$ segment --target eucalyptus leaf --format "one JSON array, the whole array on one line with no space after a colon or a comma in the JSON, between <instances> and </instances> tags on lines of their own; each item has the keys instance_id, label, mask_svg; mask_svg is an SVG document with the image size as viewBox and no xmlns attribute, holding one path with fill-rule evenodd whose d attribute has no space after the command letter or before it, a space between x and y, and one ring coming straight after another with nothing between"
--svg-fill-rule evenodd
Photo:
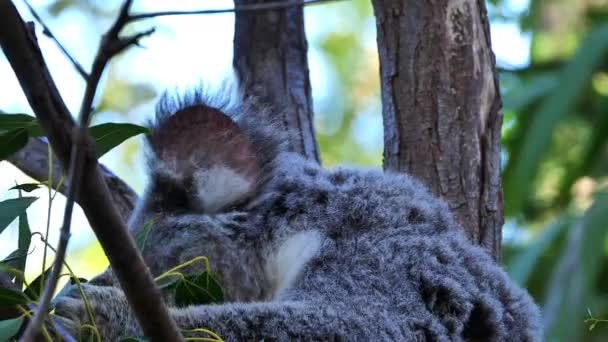
<instances>
[{"instance_id":1,"label":"eucalyptus leaf","mask_svg":"<svg viewBox=\"0 0 608 342\"><path fill-rule=\"evenodd\" d=\"M136 234L135 239L136 246L140 252L143 252L145 245L145 243L154 223L154 220L149 220L149 221L145 223L144 227Z\"/></svg>"},{"instance_id":2,"label":"eucalyptus leaf","mask_svg":"<svg viewBox=\"0 0 608 342\"><path fill-rule=\"evenodd\" d=\"M129 138L143 133L144 134L149 132L149 129L145 127L127 123L106 123L90 127L90 134L95 138L96 146L97 156L100 157Z\"/></svg>"},{"instance_id":3,"label":"eucalyptus leaf","mask_svg":"<svg viewBox=\"0 0 608 342\"><path fill-rule=\"evenodd\" d=\"M25 295L33 300L37 300L40 296L42 292L44 286L44 282L48 278L49 274L53 267L49 267L46 271L42 273L34 279L24 291Z\"/></svg>"},{"instance_id":4,"label":"eucalyptus leaf","mask_svg":"<svg viewBox=\"0 0 608 342\"><path fill-rule=\"evenodd\" d=\"M21 190L29 193L41 187L43 185L40 183L24 183L12 187L8 190Z\"/></svg>"},{"instance_id":5,"label":"eucalyptus leaf","mask_svg":"<svg viewBox=\"0 0 608 342\"><path fill-rule=\"evenodd\" d=\"M25 257L19 259L16 266L17 269L23 272L25 271L26 264L28 252L31 244L31 232L28 220L27 211L24 211L19 217L18 249L19 253ZM22 284L19 280L16 285L21 288Z\"/></svg>"},{"instance_id":6,"label":"eucalyptus leaf","mask_svg":"<svg viewBox=\"0 0 608 342\"><path fill-rule=\"evenodd\" d=\"M182 307L190 305L213 304L221 303L223 300L223 291L219 283L209 272L205 271L199 275L189 275L178 281L175 291L175 301L177 306Z\"/></svg>"},{"instance_id":7,"label":"eucalyptus leaf","mask_svg":"<svg viewBox=\"0 0 608 342\"><path fill-rule=\"evenodd\" d=\"M519 212L533 188L531 185L535 178L541 161L551 142L554 129L561 120L572 113L572 109L589 85L593 74L602 64L608 54L608 23L597 26L589 33L581 44L573 57L560 72L558 85L542 102L523 135L525 139L517 151L512 151L513 157L508 164L504 174L505 192L505 211L510 214Z\"/></svg>"},{"instance_id":8,"label":"eucalyptus leaf","mask_svg":"<svg viewBox=\"0 0 608 342\"><path fill-rule=\"evenodd\" d=\"M546 313L544 319L548 340L575 341L582 337L582 325L571 323L584 317L590 304L596 297L597 283L605 256L605 242L608 235L608 193L599 193L596 197L594 203L579 220L575 221L568 229L568 238L565 247L549 282L543 306Z\"/></svg>"},{"instance_id":9,"label":"eucalyptus leaf","mask_svg":"<svg viewBox=\"0 0 608 342\"><path fill-rule=\"evenodd\" d=\"M0 321L0 341L8 341L16 335L19 331L23 323L24 319L23 317L20 317L12 319L4 320Z\"/></svg>"},{"instance_id":10,"label":"eucalyptus leaf","mask_svg":"<svg viewBox=\"0 0 608 342\"><path fill-rule=\"evenodd\" d=\"M27 304L28 300L22 293L11 289L0 288L0 308L7 307L11 307L16 305Z\"/></svg>"},{"instance_id":11,"label":"eucalyptus leaf","mask_svg":"<svg viewBox=\"0 0 608 342\"><path fill-rule=\"evenodd\" d=\"M24 114L4 114L0 113L0 131L6 131L18 129L22 129L26 131L28 136L33 137L45 136L44 132L38 123L36 118L32 116Z\"/></svg>"},{"instance_id":12,"label":"eucalyptus leaf","mask_svg":"<svg viewBox=\"0 0 608 342\"><path fill-rule=\"evenodd\" d=\"M543 254L559 236L563 234L566 228L570 222L566 217L560 216L535 239L530 245L525 248L523 252L515 256L507 266L508 272L512 280L513 280L523 287L525 284L534 268Z\"/></svg>"},{"instance_id":13,"label":"eucalyptus leaf","mask_svg":"<svg viewBox=\"0 0 608 342\"><path fill-rule=\"evenodd\" d=\"M28 135L26 130L22 129L16 129L0 133L0 161L6 159L19 150L26 146L28 141Z\"/></svg>"},{"instance_id":14,"label":"eucalyptus leaf","mask_svg":"<svg viewBox=\"0 0 608 342\"><path fill-rule=\"evenodd\" d=\"M0 233L2 233L11 222L24 213L29 206L38 198L36 197L19 197L21 198L10 199L0 202Z\"/></svg>"}]
</instances>

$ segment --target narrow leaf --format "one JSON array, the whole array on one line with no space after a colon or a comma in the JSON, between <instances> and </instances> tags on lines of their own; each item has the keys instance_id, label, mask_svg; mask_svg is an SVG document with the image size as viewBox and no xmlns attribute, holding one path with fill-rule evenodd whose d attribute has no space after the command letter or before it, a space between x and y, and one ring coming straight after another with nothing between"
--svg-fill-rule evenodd
<instances>
[{"instance_id":1,"label":"narrow leaf","mask_svg":"<svg viewBox=\"0 0 608 342\"><path fill-rule=\"evenodd\" d=\"M543 254L564 231L570 222L565 217L560 216L535 239L530 245L526 247L524 251L513 258L507 267L508 272L511 278L521 286L524 286L535 266Z\"/></svg>"},{"instance_id":2,"label":"narrow leaf","mask_svg":"<svg viewBox=\"0 0 608 342\"><path fill-rule=\"evenodd\" d=\"M16 129L0 133L0 160L4 160L9 157L13 154L21 149L26 146L28 139L28 135L26 130L22 129Z\"/></svg>"},{"instance_id":3,"label":"narrow leaf","mask_svg":"<svg viewBox=\"0 0 608 342\"><path fill-rule=\"evenodd\" d=\"M31 300L36 300L39 298L44 285L41 281L48 279L48 276L52 268L53 267L49 267L46 271L34 279L24 291L24 293L27 297L33 299Z\"/></svg>"},{"instance_id":4,"label":"narrow leaf","mask_svg":"<svg viewBox=\"0 0 608 342\"><path fill-rule=\"evenodd\" d=\"M143 252L145 245L145 243L153 225L154 221L155 220L149 220L149 221L145 223L144 227L136 234L135 239L136 245L139 251Z\"/></svg>"},{"instance_id":5,"label":"narrow leaf","mask_svg":"<svg viewBox=\"0 0 608 342\"><path fill-rule=\"evenodd\" d=\"M534 180L541 161L551 142L553 130L562 119L571 113L574 106L590 82L592 74L604 61L608 51L608 23L598 26L589 33L573 57L561 72L559 84L551 94L544 99L531 121L520 149L512 152L512 156L504 175L505 184L504 188L509 190L505 194L507 213L519 212L532 189L531 185Z\"/></svg>"},{"instance_id":6,"label":"narrow leaf","mask_svg":"<svg viewBox=\"0 0 608 342\"><path fill-rule=\"evenodd\" d=\"M23 323L24 319L23 317L18 317L20 318L11 319L0 321L0 341L8 341L16 335L19 331Z\"/></svg>"},{"instance_id":7,"label":"narrow leaf","mask_svg":"<svg viewBox=\"0 0 608 342\"><path fill-rule=\"evenodd\" d=\"M19 222L18 245L18 252L25 257L19 259L16 266L17 269L23 272L25 271L27 257L31 242L31 232L28 220L27 211L24 211L19 217ZM22 283L19 281L15 284L20 288L22 287Z\"/></svg>"},{"instance_id":8,"label":"narrow leaf","mask_svg":"<svg viewBox=\"0 0 608 342\"><path fill-rule=\"evenodd\" d=\"M608 232L608 193L601 193L596 196L594 203L582 218L568 228L568 240L556 267L549 281L543 308L547 314L545 318L545 324L548 340L553 340L559 336L559 340L568 341L579 340L581 336L581 324L571 324L585 316L588 306L596 297L596 284L601 271L604 257L604 246Z\"/></svg>"},{"instance_id":9,"label":"narrow leaf","mask_svg":"<svg viewBox=\"0 0 608 342\"><path fill-rule=\"evenodd\" d=\"M211 275L206 271L199 275L190 275L179 281L175 289L175 301L176 305L182 307L190 305L213 304L221 303L223 300L223 292L219 282Z\"/></svg>"},{"instance_id":10,"label":"narrow leaf","mask_svg":"<svg viewBox=\"0 0 608 342\"><path fill-rule=\"evenodd\" d=\"M95 126L91 126L90 131L91 135L95 138L96 144L97 156L100 157L129 138L142 133L148 133L149 131L146 127L125 123L107 123Z\"/></svg>"},{"instance_id":11,"label":"narrow leaf","mask_svg":"<svg viewBox=\"0 0 608 342\"><path fill-rule=\"evenodd\" d=\"M43 185L40 183L23 183L10 188L9 190L21 190L29 193L41 187Z\"/></svg>"},{"instance_id":12,"label":"narrow leaf","mask_svg":"<svg viewBox=\"0 0 608 342\"><path fill-rule=\"evenodd\" d=\"M28 302L27 298L20 292L10 289L0 288L0 308L23 304L27 304Z\"/></svg>"},{"instance_id":13,"label":"narrow leaf","mask_svg":"<svg viewBox=\"0 0 608 342\"><path fill-rule=\"evenodd\" d=\"M5 131L13 130L18 129L24 129L30 137L34 137L45 136L44 132L38 123L35 117L29 115L23 114L4 114L0 113L0 130Z\"/></svg>"},{"instance_id":14,"label":"narrow leaf","mask_svg":"<svg viewBox=\"0 0 608 342\"><path fill-rule=\"evenodd\" d=\"M36 197L20 197L22 198L10 199L0 202L0 233L2 233L7 226L18 217L25 212L28 207L38 198Z\"/></svg>"}]
</instances>

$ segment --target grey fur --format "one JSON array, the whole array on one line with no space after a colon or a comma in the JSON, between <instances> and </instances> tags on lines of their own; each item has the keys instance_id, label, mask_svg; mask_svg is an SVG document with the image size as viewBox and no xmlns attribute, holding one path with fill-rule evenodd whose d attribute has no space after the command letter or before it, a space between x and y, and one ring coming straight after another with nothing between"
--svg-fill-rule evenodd
<instances>
[{"instance_id":1,"label":"grey fur","mask_svg":"<svg viewBox=\"0 0 608 342\"><path fill-rule=\"evenodd\" d=\"M166 197L158 188L146 193L130 223L134 232L151 217L157 218L144 250L144 257L153 274L157 275L176 265L203 254L210 259L213 270L219 274L228 302L220 305L205 305L171 309L172 315L182 329L209 328L228 341L278 340L429 341L541 341L542 335L539 310L527 293L513 284L487 254L466 240L445 204L433 196L419 183L407 175L384 173L375 170L325 169L294 154L282 152L276 136L256 120L256 112L248 110L235 121L256 145L256 154L263 157L267 177L253 196L235 206L213 215L151 204ZM103 337L109 340L142 334L122 293L106 275L85 287ZM273 285L276 280L268 271L269 262L276 262L277 252L291 237L297 248L302 248L302 260L294 259L294 279L279 293ZM86 320L82 304L75 290L70 295L57 301L56 313L65 324L73 329ZM193 103L178 102L178 107L160 110L162 114ZM200 95L194 101L206 103Z\"/></svg>"}]
</instances>

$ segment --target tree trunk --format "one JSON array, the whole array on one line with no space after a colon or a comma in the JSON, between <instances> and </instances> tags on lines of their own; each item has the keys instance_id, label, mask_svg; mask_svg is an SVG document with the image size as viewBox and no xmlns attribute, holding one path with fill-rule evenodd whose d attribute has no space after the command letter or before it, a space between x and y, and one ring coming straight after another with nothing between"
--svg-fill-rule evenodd
<instances>
[{"instance_id":1,"label":"tree trunk","mask_svg":"<svg viewBox=\"0 0 608 342\"><path fill-rule=\"evenodd\" d=\"M502 118L494 56L491 51L489 28L485 4L480 0L427 1L403 0L372 0L377 23L377 40L380 58L381 82L385 136L384 169L407 172L425 183L431 191L445 199L470 239L481 245L498 260L500 256L501 228L503 223L502 192L500 180L500 133Z\"/></svg>"},{"instance_id":2,"label":"tree trunk","mask_svg":"<svg viewBox=\"0 0 608 342\"><path fill-rule=\"evenodd\" d=\"M276 106L281 110L272 112L279 117L271 118L284 129L294 133L289 135L289 149L316 161L320 160L315 136L310 82L307 58L307 44L303 22L303 9L299 6L292 6L285 9L264 11L236 12L235 17L234 55L233 64L246 96L256 96ZM263 0L235 0L235 6L266 2Z\"/></svg>"}]
</instances>

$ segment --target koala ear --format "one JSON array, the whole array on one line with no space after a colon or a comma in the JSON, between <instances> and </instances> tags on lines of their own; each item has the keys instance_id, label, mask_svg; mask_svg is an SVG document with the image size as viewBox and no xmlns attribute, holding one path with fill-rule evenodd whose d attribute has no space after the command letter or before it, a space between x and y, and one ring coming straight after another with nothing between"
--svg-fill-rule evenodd
<instances>
[{"instance_id":1,"label":"koala ear","mask_svg":"<svg viewBox=\"0 0 608 342\"><path fill-rule=\"evenodd\" d=\"M250 139L232 119L217 109L204 105L194 105L182 109L172 115L162 119L152 131L148 138L152 150L155 156L152 166L156 173L168 178L185 188L193 208L208 213L216 212L229 205L234 204L246 198L257 186L260 175L260 167Z\"/></svg>"}]
</instances>

